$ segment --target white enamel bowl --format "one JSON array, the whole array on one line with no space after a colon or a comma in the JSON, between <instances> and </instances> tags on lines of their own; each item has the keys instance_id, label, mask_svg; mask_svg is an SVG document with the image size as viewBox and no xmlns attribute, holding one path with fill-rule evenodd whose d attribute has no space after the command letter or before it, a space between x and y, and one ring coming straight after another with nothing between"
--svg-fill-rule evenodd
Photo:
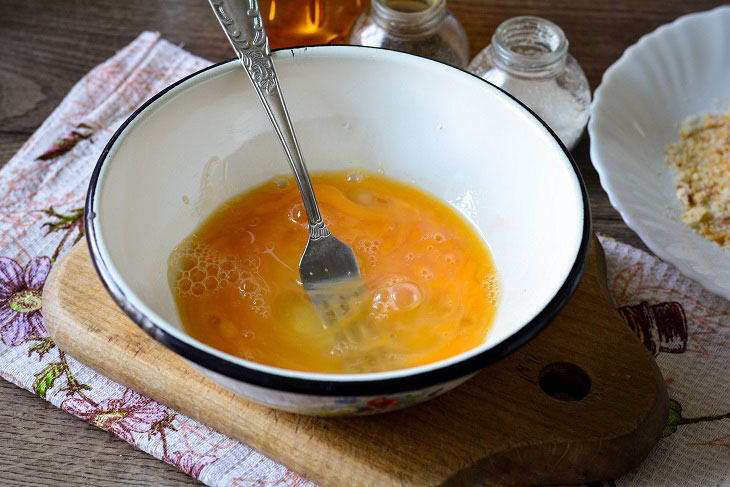
<instances>
[{"instance_id":1,"label":"white enamel bowl","mask_svg":"<svg viewBox=\"0 0 730 487\"><path fill-rule=\"evenodd\" d=\"M711 11L686 16L643 37L606 71L594 97L588 129L591 141L591 158L600 176L601 183L613 205L621 214L626 224L634 230L654 253L677 266L681 272L703 284L708 289L730 299L730 256L718 245L705 239L679 220L682 209L675 195L675 181L671 172L664 162L664 148L667 143L677 140L679 126L688 117L727 109L730 98L730 7L722 7Z\"/></svg>"},{"instance_id":2,"label":"white enamel bowl","mask_svg":"<svg viewBox=\"0 0 730 487\"><path fill-rule=\"evenodd\" d=\"M123 310L152 336L231 390L272 407L309 414L364 414L407 406L448 390L531 339L556 315L575 289L586 261L590 224L583 184L571 157L544 124L511 97L471 74L430 60L386 50L345 46L327 46L274 52L278 74L307 163L312 171L361 167L417 185L455 206L486 237L502 280L502 301L491 331L482 346L440 362L392 372L351 375L306 373L257 364L216 350L188 336L181 328L166 277L168 253L222 202L289 169L261 105L237 62L228 62L203 70L166 89L134 113L111 140L95 168L88 194L86 224L92 258L107 289Z\"/></svg>"}]
</instances>

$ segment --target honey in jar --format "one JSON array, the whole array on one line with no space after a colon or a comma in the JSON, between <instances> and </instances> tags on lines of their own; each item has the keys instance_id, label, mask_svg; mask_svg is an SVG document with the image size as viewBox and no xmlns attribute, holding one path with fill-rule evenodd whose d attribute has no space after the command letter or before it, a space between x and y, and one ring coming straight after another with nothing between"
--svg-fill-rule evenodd
<instances>
[{"instance_id":1,"label":"honey in jar","mask_svg":"<svg viewBox=\"0 0 730 487\"><path fill-rule=\"evenodd\" d=\"M368 6L370 0L259 0L259 6L269 40L271 49L296 46L342 42L346 38L355 21L363 9Z\"/></svg>"}]
</instances>

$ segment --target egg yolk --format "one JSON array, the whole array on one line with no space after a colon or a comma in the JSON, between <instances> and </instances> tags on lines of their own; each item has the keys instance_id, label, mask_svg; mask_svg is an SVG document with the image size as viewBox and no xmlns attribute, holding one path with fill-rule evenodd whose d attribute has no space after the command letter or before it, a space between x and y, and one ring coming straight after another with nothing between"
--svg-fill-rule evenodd
<instances>
[{"instance_id":1,"label":"egg yolk","mask_svg":"<svg viewBox=\"0 0 730 487\"><path fill-rule=\"evenodd\" d=\"M183 327L191 336L224 352L263 364L302 371L336 373L360 373L393 370L426 364L462 353L483 343L498 306L499 280L488 248L473 227L454 208L414 187L379 175L360 170L312 174L312 181L325 223L333 234L352 248L360 265L365 292L352 302L350 314L336 322L327 321L311 302L300 281L298 264L308 237L307 217L294 179L278 177L223 204L169 255L169 280Z\"/></svg>"}]
</instances>

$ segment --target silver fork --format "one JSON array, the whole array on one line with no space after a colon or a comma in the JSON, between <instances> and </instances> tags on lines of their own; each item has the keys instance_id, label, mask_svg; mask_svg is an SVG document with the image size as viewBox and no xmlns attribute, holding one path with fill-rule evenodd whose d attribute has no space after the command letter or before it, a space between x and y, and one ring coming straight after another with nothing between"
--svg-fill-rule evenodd
<instances>
[{"instance_id":1,"label":"silver fork","mask_svg":"<svg viewBox=\"0 0 730 487\"><path fill-rule=\"evenodd\" d=\"M266 111L286 154L301 194L309 224L309 238L299 264L301 280L311 300L319 310L329 325L353 311L356 300L363 295L364 288L356 258L351 248L333 236L325 225L316 200L309 175L304 162L279 85L261 15L256 0L208 0L256 91Z\"/></svg>"}]
</instances>

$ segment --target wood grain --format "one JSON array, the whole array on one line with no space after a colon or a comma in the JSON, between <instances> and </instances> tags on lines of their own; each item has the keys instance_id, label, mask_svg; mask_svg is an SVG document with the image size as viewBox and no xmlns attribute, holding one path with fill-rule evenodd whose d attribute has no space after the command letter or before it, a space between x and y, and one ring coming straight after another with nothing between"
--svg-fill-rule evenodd
<instances>
[{"instance_id":1,"label":"wood grain","mask_svg":"<svg viewBox=\"0 0 730 487\"><path fill-rule=\"evenodd\" d=\"M164 38L212 61L230 58L229 46L221 34L204 0L70 0L62 2L50 0L1 0L0 5L0 153L0 165L10 158L84 74L135 38L143 30L158 30ZM12 484L116 485L127 482L167 485L194 481L182 475L170 477L171 468L106 433L87 426L78 420L19 389L0 381L0 477ZM599 2L595 0L497 0L449 0L449 7L464 24L474 54L484 47L498 24L509 17L527 14L539 15L553 20L563 28L571 42L570 51L582 65L593 89L597 87L603 72L630 45L647 32L686 13L712 8L725 2L705 0L619 0L612 2ZM601 188L589 158L589 142L586 136L573 152L585 179L590 194L594 229L636 246L645 248L636 235L625 225ZM79 449L96 473L91 483L83 479L92 469L75 472L73 449ZM46 435L38 439L34 418L42 418ZM124 452L125 467L120 470L118 452ZM35 450L24 447L31 443L38 446ZM73 447L65 438L75 438ZM23 482L20 472L27 477L28 483Z\"/></svg>"},{"instance_id":2,"label":"wood grain","mask_svg":"<svg viewBox=\"0 0 730 487\"><path fill-rule=\"evenodd\" d=\"M0 381L0 472L2 486L90 485L108 487L124 485L140 485L173 486L200 484L171 465L166 464L120 440L111 434L72 417L68 414L36 396L5 381Z\"/></svg>"},{"instance_id":3,"label":"wood grain","mask_svg":"<svg viewBox=\"0 0 730 487\"><path fill-rule=\"evenodd\" d=\"M658 439L665 422L668 404L662 377L653 359L614 310L605 287L605 267L601 246L594 238L586 273L568 305L546 330L515 353L493 365L457 389L421 405L389 414L354 418L316 418L275 411L242 398L205 377L181 358L151 339L121 312L102 286L91 263L85 242L78 244L54 266L43 290L44 316L48 328L59 347L99 372L245 443L324 486L338 486L344 478L352 486L399 486L476 485L488 478L491 485L535 485L610 480L639 465ZM569 385L578 376L560 369L565 362L577 367L590 378L584 399L569 401L559 400L553 389L541 380L546 370L557 369L552 385L561 394L574 395L579 387Z\"/></svg>"}]
</instances>

